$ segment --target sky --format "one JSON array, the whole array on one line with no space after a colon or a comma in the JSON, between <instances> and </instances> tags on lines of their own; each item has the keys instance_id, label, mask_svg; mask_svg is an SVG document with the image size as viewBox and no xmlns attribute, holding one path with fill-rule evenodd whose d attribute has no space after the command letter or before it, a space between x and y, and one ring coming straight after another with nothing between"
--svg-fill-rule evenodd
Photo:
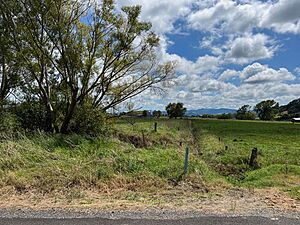
<instances>
[{"instance_id":1,"label":"sky","mask_svg":"<svg viewBox=\"0 0 300 225\"><path fill-rule=\"evenodd\" d=\"M182 102L188 109L211 108L231 108L236 109L243 105L248 104L252 106L263 100L274 99L282 105L292 100L300 97L300 0L150 0L116 0L117 6L128 5L142 5L141 20L151 22L153 31L160 36L160 46L157 51L160 62L176 61L176 77L164 94L157 94L149 90L132 100L136 107L143 107L143 109L158 109L163 110L169 102Z\"/></svg>"}]
</instances>

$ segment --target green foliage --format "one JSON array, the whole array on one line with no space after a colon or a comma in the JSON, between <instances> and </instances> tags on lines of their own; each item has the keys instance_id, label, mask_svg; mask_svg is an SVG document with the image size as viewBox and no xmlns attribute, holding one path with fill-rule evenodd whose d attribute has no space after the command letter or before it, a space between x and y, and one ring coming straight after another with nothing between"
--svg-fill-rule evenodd
<instances>
[{"instance_id":1,"label":"green foliage","mask_svg":"<svg viewBox=\"0 0 300 225\"><path fill-rule=\"evenodd\" d=\"M2 0L0 3L0 54L0 106L8 96L11 91L15 91L15 88L20 85L20 74L22 67L22 59L19 54L18 50L13 46L14 41L16 38L11 31L14 26L16 21L12 20L13 15L8 12L8 8L14 9L15 12L17 12L19 8L19 2L12 0L7 0L4 5Z\"/></svg>"},{"instance_id":2,"label":"green foliage","mask_svg":"<svg viewBox=\"0 0 300 225\"><path fill-rule=\"evenodd\" d=\"M217 115L216 118L219 119L232 119L233 117L234 116L230 113L225 114L227 113L222 113L224 114Z\"/></svg>"},{"instance_id":3,"label":"green foliage","mask_svg":"<svg viewBox=\"0 0 300 225\"><path fill-rule=\"evenodd\" d=\"M14 114L7 112L4 110L0 110L0 134L2 135L9 136L13 134L20 129L20 127L16 117Z\"/></svg>"},{"instance_id":4,"label":"green foliage","mask_svg":"<svg viewBox=\"0 0 300 225\"><path fill-rule=\"evenodd\" d=\"M20 124L21 128L25 130L30 131L44 130L47 118L44 106L39 103L39 102L35 101L31 101L29 102L25 102L15 106L14 112L17 119Z\"/></svg>"},{"instance_id":5,"label":"green foliage","mask_svg":"<svg viewBox=\"0 0 300 225\"><path fill-rule=\"evenodd\" d=\"M208 114L204 114L200 117L203 118L215 118L216 116L217 115Z\"/></svg>"},{"instance_id":6,"label":"green foliage","mask_svg":"<svg viewBox=\"0 0 300 225\"><path fill-rule=\"evenodd\" d=\"M160 118L162 114L163 113L159 110L154 110L152 114L154 116L152 117Z\"/></svg>"},{"instance_id":7,"label":"green foliage","mask_svg":"<svg viewBox=\"0 0 300 225\"><path fill-rule=\"evenodd\" d=\"M95 110L100 109L106 111L131 98L171 76L174 70L174 63L170 62L161 65L156 58L155 48L159 45L159 37L151 29L151 24L140 20L141 6L124 6L121 10L116 10L114 1L104 1L99 4L94 1L68 0L64 1L49 0L45 1L30 0L26 1L18 1L8 0L0 2L0 41L1 45L0 70L0 103L4 100L12 88L15 96L20 96L21 103L29 104L36 99L43 107L47 122L39 126L35 123L29 125L29 130L42 128L52 133L54 126L58 132L66 133L71 130L78 130L79 128L73 125L72 129L69 126L80 111L79 109L84 102L91 100L91 105ZM32 121L36 122L39 118L44 116L38 113ZM19 86L18 91L14 90L16 80ZM22 124L29 120L25 117ZM91 20L86 20L87 15Z\"/></svg>"},{"instance_id":8,"label":"green foliage","mask_svg":"<svg viewBox=\"0 0 300 225\"><path fill-rule=\"evenodd\" d=\"M247 105L243 105L242 107L238 109L236 115L236 119L243 120L254 120L256 117L256 113L251 111L251 106Z\"/></svg>"},{"instance_id":9,"label":"green foliage","mask_svg":"<svg viewBox=\"0 0 300 225\"><path fill-rule=\"evenodd\" d=\"M175 119L179 117L183 117L185 114L186 110L187 109L183 107L183 103L169 103L166 107L167 115L168 113L169 118L175 118Z\"/></svg>"},{"instance_id":10,"label":"green foliage","mask_svg":"<svg viewBox=\"0 0 300 225\"><path fill-rule=\"evenodd\" d=\"M90 103L85 103L85 104L78 106L70 123L69 129L71 133L83 134L92 135L90 136L108 135L111 129L111 125L107 118L107 116L102 110L98 108L94 108Z\"/></svg>"},{"instance_id":11,"label":"green foliage","mask_svg":"<svg viewBox=\"0 0 300 225\"><path fill-rule=\"evenodd\" d=\"M267 100L259 103L255 106L255 110L258 114L259 118L262 120L272 120L276 114L279 110L279 104L277 103L273 100Z\"/></svg>"},{"instance_id":12,"label":"green foliage","mask_svg":"<svg viewBox=\"0 0 300 225\"><path fill-rule=\"evenodd\" d=\"M149 111L147 110L143 110L142 112L142 116L145 117L147 117L149 113Z\"/></svg>"},{"instance_id":13,"label":"green foliage","mask_svg":"<svg viewBox=\"0 0 300 225\"><path fill-rule=\"evenodd\" d=\"M300 99L296 99L290 102L286 105L280 106L280 112L287 112L287 113L292 115L299 114L300 112Z\"/></svg>"}]
</instances>

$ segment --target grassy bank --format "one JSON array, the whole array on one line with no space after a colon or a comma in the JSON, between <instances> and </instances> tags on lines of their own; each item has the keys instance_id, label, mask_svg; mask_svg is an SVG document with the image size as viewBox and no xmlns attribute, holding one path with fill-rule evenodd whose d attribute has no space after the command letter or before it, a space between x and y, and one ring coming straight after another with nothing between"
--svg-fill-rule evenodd
<instances>
[{"instance_id":1,"label":"grassy bank","mask_svg":"<svg viewBox=\"0 0 300 225\"><path fill-rule=\"evenodd\" d=\"M236 121L200 120L171 120L163 119L157 120L128 118L117 122L111 135L95 138L73 135L47 135L43 134L27 135L21 135L14 139L5 139L0 142L0 188L10 187L19 192L34 190L44 193L60 190L68 191L73 188L95 189L100 191L119 190L156 192L160 190L172 189L184 183L188 189L203 192L213 191L218 188L228 187L232 185L246 187L278 187L291 193L292 196L299 199L300 173L300 142L297 138L300 131L300 126L285 123L244 122ZM252 147L257 147L259 151L258 162L260 168L252 169L248 164ZM186 176L182 176L185 151L185 146L189 146L190 154L189 172ZM158 123L158 131L154 132L154 122Z\"/></svg>"},{"instance_id":2,"label":"grassy bank","mask_svg":"<svg viewBox=\"0 0 300 225\"><path fill-rule=\"evenodd\" d=\"M133 190L157 190L176 185L182 178L184 154L183 148L178 145L178 138L185 135L187 130L182 126L180 131L170 123L158 128L162 131L154 133L147 122L141 121L144 138L148 144L147 147L135 147L136 143L142 142L141 129L137 126L133 129L126 124L122 123L117 124L117 128L114 135L96 138L73 135L64 136L39 134L28 136L21 136L13 140L3 140L0 144L0 184L1 188L9 186L20 192L25 192L29 190L36 190L42 192L50 192L60 190L67 190L71 188L94 188L100 191L116 189ZM206 183L216 180L218 182L219 177L209 169L203 161L192 154L190 160L190 174L183 179L191 180L201 188L206 188ZM136 141L131 141L130 137L134 137Z\"/></svg>"}]
</instances>

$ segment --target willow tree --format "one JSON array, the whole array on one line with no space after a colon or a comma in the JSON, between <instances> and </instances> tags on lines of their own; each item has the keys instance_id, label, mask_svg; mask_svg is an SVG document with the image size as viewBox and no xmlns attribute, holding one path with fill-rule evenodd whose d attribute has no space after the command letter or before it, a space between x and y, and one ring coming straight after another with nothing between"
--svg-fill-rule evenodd
<instances>
[{"instance_id":1,"label":"willow tree","mask_svg":"<svg viewBox=\"0 0 300 225\"><path fill-rule=\"evenodd\" d=\"M13 34L11 31L13 27L13 23L11 15L7 11L4 6L2 0L0 2L0 105L7 98L9 94L17 85L19 80L19 76L21 65L20 60L18 57L18 50L14 47L13 42L14 39ZM14 7L16 10L16 5L11 1L7 1L5 6Z\"/></svg>"},{"instance_id":2,"label":"willow tree","mask_svg":"<svg viewBox=\"0 0 300 225\"><path fill-rule=\"evenodd\" d=\"M112 0L104 0L100 3L80 0L16 0L21 6L21 11L14 15L20 23L18 30L25 37L19 41L19 46L22 46L21 52L29 72L23 80L28 80L27 84L33 90L37 90L37 94L47 109L50 128L55 122L55 115L59 109L63 109L63 118L59 129L61 133L66 133L70 122L78 106L83 104L89 99L93 106L105 111L133 97L167 79L173 73L173 63L159 64L154 50L159 44L159 38L151 30L151 24L139 20L141 6L122 7L119 11Z\"/></svg>"}]
</instances>

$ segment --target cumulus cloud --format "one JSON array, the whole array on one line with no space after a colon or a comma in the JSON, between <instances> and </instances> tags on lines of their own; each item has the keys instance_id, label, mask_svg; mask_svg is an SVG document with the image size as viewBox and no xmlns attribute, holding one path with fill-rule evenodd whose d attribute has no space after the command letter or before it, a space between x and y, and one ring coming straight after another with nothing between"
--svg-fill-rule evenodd
<instances>
[{"instance_id":1,"label":"cumulus cloud","mask_svg":"<svg viewBox=\"0 0 300 225\"><path fill-rule=\"evenodd\" d=\"M187 20L191 28L211 32L211 31L222 30L228 32L243 32L250 31L255 25L259 23L259 20L267 6L266 5L255 2L243 4L238 4L237 1L229 0L222 0L218 1L213 1L216 3L209 7L205 6L200 6L198 10L191 13Z\"/></svg>"},{"instance_id":2,"label":"cumulus cloud","mask_svg":"<svg viewBox=\"0 0 300 225\"><path fill-rule=\"evenodd\" d=\"M169 60L178 62L177 63L177 71L182 74L191 74L189 75L197 74L201 74L203 75L212 73L217 71L219 68L220 63L218 58L213 56L205 55L206 56L201 56L194 62L186 59L175 54L171 54L165 57L169 59Z\"/></svg>"},{"instance_id":3,"label":"cumulus cloud","mask_svg":"<svg viewBox=\"0 0 300 225\"><path fill-rule=\"evenodd\" d=\"M244 70L240 73L240 77L242 78L244 83L252 84L263 83L272 83L276 82L294 80L295 78L296 77L285 68L281 68L277 70L270 68L266 65L262 65L258 63L253 63L255 64L250 65L243 69Z\"/></svg>"},{"instance_id":4,"label":"cumulus cloud","mask_svg":"<svg viewBox=\"0 0 300 225\"><path fill-rule=\"evenodd\" d=\"M232 78L239 77L240 75L240 74L238 71L234 70L226 69L228 70L226 70L220 75L218 79L222 81L224 81L228 80Z\"/></svg>"},{"instance_id":5,"label":"cumulus cloud","mask_svg":"<svg viewBox=\"0 0 300 225\"><path fill-rule=\"evenodd\" d=\"M199 92L203 94L214 94L217 92L222 92L230 90L236 88L233 84L227 83L224 82L216 79L210 78L204 78L200 76L196 75L182 75L177 78L177 83L185 90L192 93Z\"/></svg>"},{"instance_id":6,"label":"cumulus cloud","mask_svg":"<svg viewBox=\"0 0 300 225\"><path fill-rule=\"evenodd\" d=\"M259 83L255 85L246 83L224 90L210 91L192 92L188 89L182 90L178 87L178 89L172 89L166 97L154 99L143 96L142 99L147 99L147 106L153 105L152 109L156 107L159 109L163 110L166 105L170 102L183 102L185 106L189 109L225 107L228 108L234 108L236 109L245 104L254 105L263 100L269 99L273 99L281 104L285 104L294 99L299 98L300 92L300 84L287 84L278 82L276 83ZM203 86L206 85L205 80L203 80Z\"/></svg>"},{"instance_id":7,"label":"cumulus cloud","mask_svg":"<svg viewBox=\"0 0 300 225\"><path fill-rule=\"evenodd\" d=\"M300 7L300 1L298 0L279 0L278 2L272 5L264 15L264 16L260 25L263 27L270 27L274 28L277 32L286 33L284 32L300 33L300 13L299 15Z\"/></svg>"},{"instance_id":8,"label":"cumulus cloud","mask_svg":"<svg viewBox=\"0 0 300 225\"><path fill-rule=\"evenodd\" d=\"M187 20L191 28L201 30L205 30L209 32L219 30L226 32L251 32L255 28L262 28L273 29L278 32L285 32L300 33L300 16L299 12L300 8L300 0L294 0L262 1L245 1L223 0L213 1L213 4L207 5L200 5L198 9L189 15Z\"/></svg>"},{"instance_id":9,"label":"cumulus cloud","mask_svg":"<svg viewBox=\"0 0 300 225\"><path fill-rule=\"evenodd\" d=\"M200 92L209 94L212 93L219 92L223 92L231 90L237 87L230 83L225 83L221 81L213 79L204 79L206 80L201 80L201 81L190 84L189 87L192 92Z\"/></svg>"},{"instance_id":10,"label":"cumulus cloud","mask_svg":"<svg viewBox=\"0 0 300 225\"><path fill-rule=\"evenodd\" d=\"M300 67L298 67L294 69L294 72L298 75L300 75Z\"/></svg>"},{"instance_id":11,"label":"cumulus cloud","mask_svg":"<svg viewBox=\"0 0 300 225\"><path fill-rule=\"evenodd\" d=\"M137 5L141 5L142 7L141 19L145 21L150 21L153 26L153 30L159 34L163 34L167 32L171 32L174 31L174 22L178 19L187 15L191 10L191 4L195 1L191 0L174 0L171 2L168 0L151 0L153 1L145 0L122 0L116 2L120 6Z\"/></svg>"},{"instance_id":12,"label":"cumulus cloud","mask_svg":"<svg viewBox=\"0 0 300 225\"><path fill-rule=\"evenodd\" d=\"M177 75L172 87L168 89L168 93L163 98L150 92L146 92L140 97L143 101L142 105L152 108L164 109L165 105L171 102L181 101L190 109L205 107L230 107L237 108L245 104L253 105L262 100L271 99L285 103L300 96L300 84L292 83L295 78L294 74L300 75L300 69L296 68L292 73L286 68L272 68L257 62L257 60L270 59L275 56L280 44L273 32L300 34L300 0L271 0L265 1L257 0L175 0L171 2L167 0L124 0L116 2L120 5L142 5L141 19L152 22L154 31L160 35L161 45L157 51L160 62L177 61L176 71ZM179 23L188 26L183 28L184 32L194 31L199 33L200 48L209 49L192 61L182 56L168 52L169 45L177 43L171 43L169 33L180 33L182 27L178 27ZM273 30L266 34L266 30ZM227 64L239 64L238 66L232 65ZM233 67L238 69L228 69Z\"/></svg>"},{"instance_id":13,"label":"cumulus cloud","mask_svg":"<svg viewBox=\"0 0 300 225\"><path fill-rule=\"evenodd\" d=\"M259 63L253 63L253 64L246 66L243 70L239 71L233 70L226 70L219 76L219 80L224 81L231 79L233 77L239 77L242 83L252 84L265 83L270 83L288 81L294 80L296 77L290 72L285 68L279 68L278 70L271 68L270 69L268 65L263 65Z\"/></svg>"},{"instance_id":14,"label":"cumulus cloud","mask_svg":"<svg viewBox=\"0 0 300 225\"><path fill-rule=\"evenodd\" d=\"M241 64L249 63L257 60L262 59L272 58L276 49L276 47L266 34L257 34L255 35L249 35L242 37L238 37L228 42L227 46L227 50L225 54L225 59L232 63Z\"/></svg>"}]
</instances>

